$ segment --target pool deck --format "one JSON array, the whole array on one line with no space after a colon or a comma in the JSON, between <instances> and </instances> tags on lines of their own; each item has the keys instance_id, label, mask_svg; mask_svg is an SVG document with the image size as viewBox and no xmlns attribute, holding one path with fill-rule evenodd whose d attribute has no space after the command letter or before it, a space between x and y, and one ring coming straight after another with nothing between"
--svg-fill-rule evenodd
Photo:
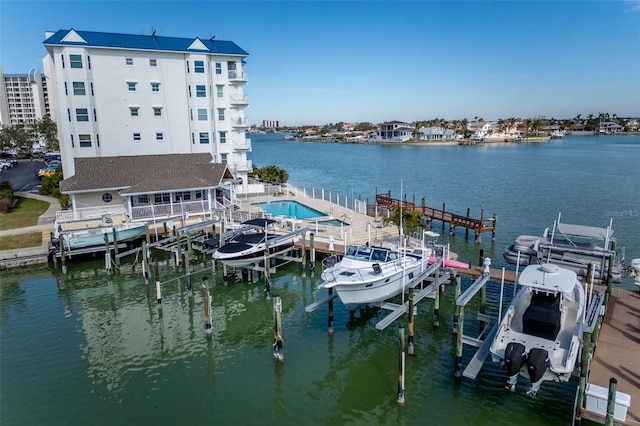
<instances>
[{"instance_id":1,"label":"pool deck","mask_svg":"<svg viewBox=\"0 0 640 426\"><path fill-rule=\"evenodd\" d=\"M322 245L328 245L329 237L333 237L334 246L342 246L350 244L365 244L371 236L371 244L397 243L399 235L398 227L392 224L385 225L381 220L354 211L346 207L324 200L307 197L300 195L289 194L278 196L257 196L248 198L243 204L242 210L257 214L261 212L260 208L250 204L273 201L296 201L327 215L322 217L303 220L296 220L295 229L306 227L313 233L316 241ZM291 219L281 216L272 217L279 221L279 229L284 230L291 229ZM337 219L350 225L345 227L315 223L332 219Z\"/></svg>"}]
</instances>

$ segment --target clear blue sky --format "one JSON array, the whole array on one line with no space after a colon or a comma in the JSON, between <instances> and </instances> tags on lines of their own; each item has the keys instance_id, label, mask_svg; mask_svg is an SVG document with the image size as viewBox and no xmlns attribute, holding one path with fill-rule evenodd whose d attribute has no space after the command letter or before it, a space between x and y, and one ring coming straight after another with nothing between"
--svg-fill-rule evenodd
<instances>
[{"instance_id":1,"label":"clear blue sky","mask_svg":"<svg viewBox=\"0 0 640 426\"><path fill-rule=\"evenodd\" d=\"M457 119L479 117L486 119L541 116L563 118L606 112L620 116L640 116L640 0L626 1L337 1L127 1L0 1L0 61L6 73L25 73L32 68L42 69L44 31L72 29L149 35L154 27L160 35L182 37L211 37L232 40L250 54L247 60L249 107L246 114L257 125L264 119L277 120L286 125L395 120L411 121L438 118Z\"/></svg>"}]
</instances>

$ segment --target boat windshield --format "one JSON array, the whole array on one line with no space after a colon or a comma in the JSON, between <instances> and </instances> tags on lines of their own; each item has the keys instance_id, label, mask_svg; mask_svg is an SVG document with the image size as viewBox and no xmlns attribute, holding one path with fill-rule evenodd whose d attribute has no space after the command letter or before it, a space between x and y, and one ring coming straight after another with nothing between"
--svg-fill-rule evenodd
<instances>
[{"instance_id":1,"label":"boat windshield","mask_svg":"<svg viewBox=\"0 0 640 426\"><path fill-rule=\"evenodd\" d=\"M395 259L395 257L392 258L393 253L388 250L380 248L374 248L366 246L350 246L345 256L354 260L369 261L385 263L386 262Z\"/></svg>"}]
</instances>

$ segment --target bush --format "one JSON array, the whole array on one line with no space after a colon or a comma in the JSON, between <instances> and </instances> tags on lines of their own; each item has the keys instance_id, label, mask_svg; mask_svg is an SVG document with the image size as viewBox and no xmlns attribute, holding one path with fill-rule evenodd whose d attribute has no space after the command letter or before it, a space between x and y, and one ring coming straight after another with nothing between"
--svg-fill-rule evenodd
<instances>
[{"instance_id":1,"label":"bush","mask_svg":"<svg viewBox=\"0 0 640 426\"><path fill-rule=\"evenodd\" d=\"M0 213L7 213L11 206L14 196L13 190L9 182L2 182L0 185Z\"/></svg>"}]
</instances>

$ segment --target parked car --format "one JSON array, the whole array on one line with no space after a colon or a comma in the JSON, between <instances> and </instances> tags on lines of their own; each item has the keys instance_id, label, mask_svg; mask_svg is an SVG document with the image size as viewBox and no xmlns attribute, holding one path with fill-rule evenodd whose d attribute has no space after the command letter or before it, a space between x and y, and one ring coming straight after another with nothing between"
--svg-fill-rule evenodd
<instances>
[{"instance_id":1,"label":"parked car","mask_svg":"<svg viewBox=\"0 0 640 426\"><path fill-rule=\"evenodd\" d=\"M41 180L45 177L50 177L54 175L58 169L56 168L47 167L42 169L41 169L36 172L37 177Z\"/></svg>"},{"instance_id":2,"label":"parked car","mask_svg":"<svg viewBox=\"0 0 640 426\"><path fill-rule=\"evenodd\" d=\"M0 159L0 168L4 170L8 169L12 167L13 167L13 163L11 161L4 159Z\"/></svg>"}]
</instances>

